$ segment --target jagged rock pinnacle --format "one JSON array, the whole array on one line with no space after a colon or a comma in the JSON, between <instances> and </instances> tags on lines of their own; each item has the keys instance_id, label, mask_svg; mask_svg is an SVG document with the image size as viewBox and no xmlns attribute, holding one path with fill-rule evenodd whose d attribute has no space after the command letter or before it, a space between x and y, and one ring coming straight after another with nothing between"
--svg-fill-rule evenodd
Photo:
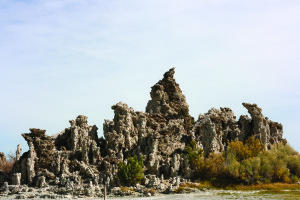
<instances>
[{"instance_id":1,"label":"jagged rock pinnacle","mask_svg":"<svg viewBox=\"0 0 300 200\"><path fill-rule=\"evenodd\" d=\"M174 76L175 72L175 68L172 68L164 74L164 78L158 82L150 88L152 89L150 93L152 99L148 101L147 107L146 108L146 112L150 114L160 114L165 115L172 119L184 119L185 127L187 129L189 129L190 122L191 118L189 114L189 107L183 94L180 88L178 83L175 81Z\"/></svg>"}]
</instances>

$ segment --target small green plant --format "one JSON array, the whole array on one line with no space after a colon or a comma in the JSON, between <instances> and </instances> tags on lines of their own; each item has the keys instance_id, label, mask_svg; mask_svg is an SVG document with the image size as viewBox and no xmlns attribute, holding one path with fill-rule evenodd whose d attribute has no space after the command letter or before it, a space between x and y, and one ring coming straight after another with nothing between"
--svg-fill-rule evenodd
<instances>
[{"instance_id":1,"label":"small green plant","mask_svg":"<svg viewBox=\"0 0 300 200\"><path fill-rule=\"evenodd\" d=\"M187 158L190 162L192 166L192 168L197 168L197 166L200 160L202 160L203 156L203 149L201 148L197 148L196 146L196 142L194 139L192 142L191 140L191 145L189 145L185 146L184 150L187 152L186 156Z\"/></svg>"},{"instance_id":2,"label":"small green plant","mask_svg":"<svg viewBox=\"0 0 300 200\"><path fill-rule=\"evenodd\" d=\"M139 158L141 159L139 161L136 155L133 157L128 158L128 161L126 165L124 162L119 162L118 165L119 169L117 173L117 177L123 185L133 185L140 182L143 179L144 175L144 169L143 171L144 166L143 161L143 157Z\"/></svg>"}]
</instances>

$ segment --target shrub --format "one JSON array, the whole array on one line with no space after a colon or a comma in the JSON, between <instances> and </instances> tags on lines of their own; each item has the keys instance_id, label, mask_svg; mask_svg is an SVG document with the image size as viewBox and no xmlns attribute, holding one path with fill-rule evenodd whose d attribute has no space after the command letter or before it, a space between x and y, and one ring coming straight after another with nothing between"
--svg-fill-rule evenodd
<instances>
[{"instance_id":1,"label":"shrub","mask_svg":"<svg viewBox=\"0 0 300 200\"><path fill-rule=\"evenodd\" d=\"M224 175L227 177L234 179L238 179L239 177L239 172L240 164L237 160L235 154L232 152L225 152L223 156L225 157L224 166Z\"/></svg>"},{"instance_id":2,"label":"shrub","mask_svg":"<svg viewBox=\"0 0 300 200\"><path fill-rule=\"evenodd\" d=\"M229 142L229 143L227 151L229 153L234 153L236 158L239 162L246 159L258 156L259 153L264 150L265 147L263 143L258 139L254 139L254 135L246 140L245 144L243 144L243 142L237 140Z\"/></svg>"},{"instance_id":3,"label":"shrub","mask_svg":"<svg viewBox=\"0 0 300 200\"><path fill-rule=\"evenodd\" d=\"M7 161L2 164L0 169L1 169L4 174L8 174L11 170L13 166L14 162L15 161Z\"/></svg>"},{"instance_id":4,"label":"shrub","mask_svg":"<svg viewBox=\"0 0 300 200\"><path fill-rule=\"evenodd\" d=\"M292 182L297 179L292 175L294 175L299 176L300 172L300 162L299 157L296 151L291 148L288 144L276 144L272 146L270 150L260 154L259 156L261 160L261 174L263 178L271 180L273 182ZM293 177L293 180L290 179Z\"/></svg>"},{"instance_id":5,"label":"shrub","mask_svg":"<svg viewBox=\"0 0 300 200\"><path fill-rule=\"evenodd\" d=\"M133 185L140 182L143 179L144 175L144 169L143 171L144 166L143 161L143 157L140 158L140 160L139 162L136 155L133 157L128 158L128 161L126 165L124 162L119 162L118 165L119 169L117 173L117 177L120 181L122 183L126 185Z\"/></svg>"},{"instance_id":6,"label":"shrub","mask_svg":"<svg viewBox=\"0 0 300 200\"><path fill-rule=\"evenodd\" d=\"M294 175L292 175L290 179L291 179L291 183L298 183L299 179L298 176Z\"/></svg>"},{"instance_id":7,"label":"shrub","mask_svg":"<svg viewBox=\"0 0 300 200\"><path fill-rule=\"evenodd\" d=\"M11 171L16 160L15 156L11 151L8 155L8 160L5 159L5 161L0 167L0 171L1 169L4 174L8 174Z\"/></svg>"},{"instance_id":8,"label":"shrub","mask_svg":"<svg viewBox=\"0 0 300 200\"><path fill-rule=\"evenodd\" d=\"M272 145L271 150L264 150L265 147L260 140L250 137L244 144L239 141L233 141L229 142L228 147L222 154L211 153L207 158L203 158L203 151L196 149L196 142L192 141L191 146L186 147L187 157L191 162L194 170L195 168L194 178L200 178L204 180L209 180L218 183L224 182L225 184L238 183L256 184L261 182L266 183L276 182L295 183L299 181L300 173L300 156L290 145L281 143Z\"/></svg>"},{"instance_id":9,"label":"shrub","mask_svg":"<svg viewBox=\"0 0 300 200\"><path fill-rule=\"evenodd\" d=\"M199 159L196 167L197 173L196 171L197 176L201 178L210 179L219 177L223 176L224 167L223 169L224 163L224 159L222 155L222 154L215 153L211 153L208 158L202 159L201 160Z\"/></svg>"},{"instance_id":10,"label":"shrub","mask_svg":"<svg viewBox=\"0 0 300 200\"><path fill-rule=\"evenodd\" d=\"M287 167L290 171L290 173L298 176L299 178L300 174L300 159L298 155L291 155L293 156L288 156L286 160L287 160Z\"/></svg>"},{"instance_id":11,"label":"shrub","mask_svg":"<svg viewBox=\"0 0 300 200\"><path fill-rule=\"evenodd\" d=\"M191 164L193 169L197 169L195 168L199 167L199 163L200 163L203 157L203 149L201 148L197 148L196 146L196 142L194 139L192 142L191 140L191 145L189 145L185 146L184 150L186 151L186 155L188 160L189 160Z\"/></svg>"},{"instance_id":12,"label":"shrub","mask_svg":"<svg viewBox=\"0 0 300 200\"><path fill-rule=\"evenodd\" d=\"M260 180L261 178L260 171L261 165L261 161L259 157L252 157L254 158L247 159L242 161L240 167L240 176L241 180L246 182L247 183L253 183Z\"/></svg>"},{"instance_id":13,"label":"shrub","mask_svg":"<svg viewBox=\"0 0 300 200\"><path fill-rule=\"evenodd\" d=\"M264 151L259 155L260 161L260 174L262 177L264 182L267 183L271 182L273 175L274 172L271 161L271 156L269 152L270 151Z\"/></svg>"}]
</instances>

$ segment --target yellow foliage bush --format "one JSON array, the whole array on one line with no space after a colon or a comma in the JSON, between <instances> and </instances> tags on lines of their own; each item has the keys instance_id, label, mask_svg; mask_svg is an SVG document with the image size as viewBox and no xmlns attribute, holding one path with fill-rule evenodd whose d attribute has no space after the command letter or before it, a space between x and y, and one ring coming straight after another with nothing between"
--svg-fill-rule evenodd
<instances>
[{"instance_id":1,"label":"yellow foliage bush","mask_svg":"<svg viewBox=\"0 0 300 200\"><path fill-rule=\"evenodd\" d=\"M206 180L231 180L226 182L238 183L255 184L263 182L264 183L278 182L291 183L295 183L299 180L300 172L300 156L289 144L273 144L270 150L265 150L265 147L260 140L250 137L245 143L245 144L239 141L230 141L226 150L222 154L212 153L206 158L203 157L201 151L196 151L196 147L190 149L190 160L195 171L194 178L200 178ZM196 152L201 152L200 154Z\"/></svg>"},{"instance_id":2,"label":"yellow foliage bush","mask_svg":"<svg viewBox=\"0 0 300 200\"><path fill-rule=\"evenodd\" d=\"M196 170L198 174L197 176L201 177L202 178L210 179L215 177L219 177L223 175L224 168L224 158L222 155L222 154L215 153L211 153L208 158L202 159L198 159L198 163L196 165Z\"/></svg>"},{"instance_id":3,"label":"yellow foliage bush","mask_svg":"<svg viewBox=\"0 0 300 200\"><path fill-rule=\"evenodd\" d=\"M243 144L243 142L237 140L229 142L228 146L227 153L233 152L235 154L236 158L239 162L246 159L258 156L259 153L265 149L265 147L263 143L259 140L254 138L254 135L246 140L245 144Z\"/></svg>"}]
</instances>

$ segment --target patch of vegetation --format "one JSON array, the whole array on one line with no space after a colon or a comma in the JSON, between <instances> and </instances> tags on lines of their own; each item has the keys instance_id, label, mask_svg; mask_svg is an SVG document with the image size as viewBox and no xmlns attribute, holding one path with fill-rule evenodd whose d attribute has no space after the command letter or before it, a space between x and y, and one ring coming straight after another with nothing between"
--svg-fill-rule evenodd
<instances>
[{"instance_id":1,"label":"patch of vegetation","mask_svg":"<svg viewBox=\"0 0 300 200\"><path fill-rule=\"evenodd\" d=\"M278 183L268 183L270 184L265 184L253 185L255 184L250 185L246 185L244 186L240 185L236 185L233 189L240 190L245 190L243 191L252 190L263 190L274 191L283 190L287 190L291 191L292 190L300 190L300 185L298 184L279 183Z\"/></svg>"},{"instance_id":2,"label":"patch of vegetation","mask_svg":"<svg viewBox=\"0 0 300 200\"><path fill-rule=\"evenodd\" d=\"M197 168L198 165L197 164L201 159L202 161L203 155L203 149L201 148L197 148L197 144L195 140L193 140L190 145L186 145L184 149L186 153L186 157L190 162L193 168Z\"/></svg>"},{"instance_id":3,"label":"patch of vegetation","mask_svg":"<svg viewBox=\"0 0 300 200\"><path fill-rule=\"evenodd\" d=\"M138 160L137 156L132 157L128 158L127 164L126 164L123 162L119 162L118 165L119 169L117 174L117 178L119 179L122 184L127 185L133 185L140 182L143 179L144 175L144 169L143 171L144 166L143 161L143 157L140 158L140 160Z\"/></svg>"},{"instance_id":4,"label":"patch of vegetation","mask_svg":"<svg viewBox=\"0 0 300 200\"><path fill-rule=\"evenodd\" d=\"M182 193L186 191L186 187L180 186L173 191L176 193Z\"/></svg>"},{"instance_id":5,"label":"patch of vegetation","mask_svg":"<svg viewBox=\"0 0 300 200\"><path fill-rule=\"evenodd\" d=\"M8 155L8 160L5 161L7 162L2 163L1 167L0 165L0 171L1 169L3 174L7 174L12 170L13 166L16 161L16 157L15 156L11 151Z\"/></svg>"},{"instance_id":6,"label":"patch of vegetation","mask_svg":"<svg viewBox=\"0 0 300 200\"><path fill-rule=\"evenodd\" d=\"M257 193L257 195L261 195L266 196L272 195L272 199L288 199L292 200L296 199L300 199L300 191L286 191L280 190L276 190L274 191L261 191Z\"/></svg>"},{"instance_id":7,"label":"patch of vegetation","mask_svg":"<svg viewBox=\"0 0 300 200\"><path fill-rule=\"evenodd\" d=\"M196 170L193 176L195 179L198 178L209 181L214 187L221 188L231 188L237 185L243 184L246 185L255 185L279 182L284 183L296 183L299 181L300 171L300 155L292 147L287 144L276 144L272 146L270 150L265 150L264 146L260 140L251 137L244 143L237 141L232 141L228 143L227 150L222 153L212 153L207 157L203 157L203 151L196 148L196 142L192 140L191 146L187 146L185 150L187 152L185 156L189 159L192 169Z\"/></svg>"}]
</instances>

